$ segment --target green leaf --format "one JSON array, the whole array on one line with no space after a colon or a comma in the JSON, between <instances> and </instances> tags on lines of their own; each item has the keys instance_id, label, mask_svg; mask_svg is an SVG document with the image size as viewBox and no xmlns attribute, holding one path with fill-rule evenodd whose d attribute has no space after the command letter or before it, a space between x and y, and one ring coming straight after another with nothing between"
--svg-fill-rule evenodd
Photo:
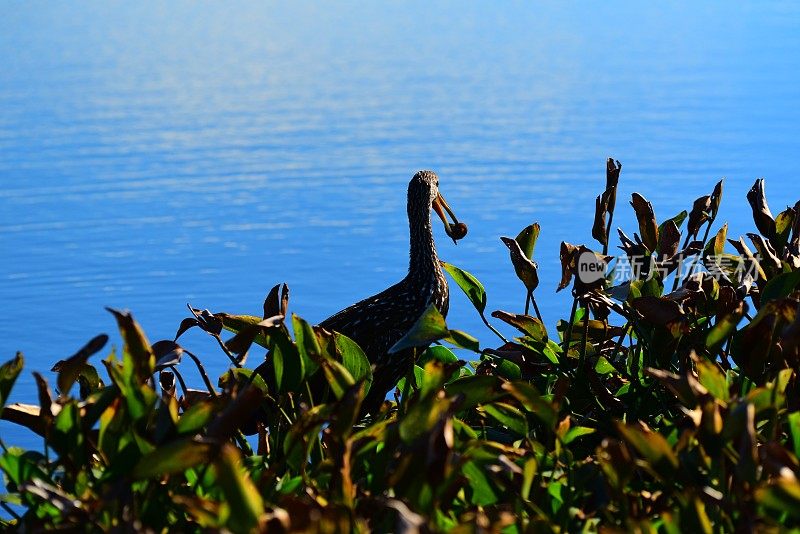
<instances>
[{"instance_id":1,"label":"green leaf","mask_svg":"<svg viewBox=\"0 0 800 534\"><path fill-rule=\"evenodd\" d=\"M6 475L9 485L9 490L15 490L22 484L28 482L34 478L48 479L44 469L47 463L45 458L42 454L32 451L26 451L17 447L11 447L0 456L0 468Z\"/></svg>"},{"instance_id":2,"label":"green leaf","mask_svg":"<svg viewBox=\"0 0 800 534\"><path fill-rule=\"evenodd\" d=\"M501 388L510 394L521 403L525 410L533 414L545 424L550 429L554 429L558 421L558 413L555 408L551 403L541 396L534 386L526 382L521 381L505 382Z\"/></svg>"},{"instance_id":3,"label":"green leaf","mask_svg":"<svg viewBox=\"0 0 800 534\"><path fill-rule=\"evenodd\" d=\"M14 358L4 363L0 368L0 414L7 401L10 393L10 392L14 384L24 365L24 358L21 352L17 352Z\"/></svg>"},{"instance_id":4,"label":"green leaf","mask_svg":"<svg viewBox=\"0 0 800 534\"><path fill-rule=\"evenodd\" d=\"M426 433L432 431L441 418L446 412L451 404L429 396L421 402L417 402L411 406L407 414L400 420L398 429L400 438L406 443L410 443Z\"/></svg>"},{"instance_id":5,"label":"green leaf","mask_svg":"<svg viewBox=\"0 0 800 534\"><path fill-rule=\"evenodd\" d=\"M105 386L103 381L100 377L95 367L87 363L79 370L78 379L81 398L86 398L103 390L104 386Z\"/></svg>"},{"instance_id":6,"label":"green leaf","mask_svg":"<svg viewBox=\"0 0 800 534\"><path fill-rule=\"evenodd\" d=\"M422 366L429 361L434 360L446 364L455 363L459 358L448 348L440 345L432 345L420 357L417 363Z\"/></svg>"},{"instance_id":7,"label":"green leaf","mask_svg":"<svg viewBox=\"0 0 800 534\"><path fill-rule=\"evenodd\" d=\"M78 465L83 465L86 460L86 454L85 439L81 424L79 409L75 400L71 400L61 407L61 409L55 417L51 435L49 440L50 444L60 455L71 458L74 463Z\"/></svg>"},{"instance_id":8,"label":"green leaf","mask_svg":"<svg viewBox=\"0 0 800 534\"><path fill-rule=\"evenodd\" d=\"M724 251L724 247L727 235L728 226L726 222L718 231L714 238L710 240L706 243L703 255L707 258L711 257L715 258L722 255Z\"/></svg>"},{"instance_id":9,"label":"green leaf","mask_svg":"<svg viewBox=\"0 0 800 534\"><path fill-rule=\"evenodd\" d=\"M157 478L170 474L180 473L190 468L207 464L211 458L214 448L211 443L195 441L191 438L184 438L160 446L152 452L143 456L134 469L133 476L140 479Z\"/></svg>"},{"instance_id":10,"label":"green leaf","mask_svg":"<svg viewBox=\"0 0 800 534\"><path fill-rule=\"evenodd\" d=\"M597 429L581 426L573 427L569 429L561 440L565 445L570 443L579 437L595 433Z\"/></svg>"},{"instance_id":11,"label":"green leaf","mask_svg":"<svg viewBox=\"0 0 800 534\"><path fill-rule=\"evenodd\" d=\"M682 224L688 216L688 213L685 209L675 216L662 222L659 226L659 235L663 231L666 224L671 221L676 225L676 227L680 228Z\"/></svg>"},{"instance_id":12,"label":"green leaf","mask_svg":"<svg viewBox=\"0 0 800 534\"><path fill-rule=\"evenodd\" d=\"M213 316L220 320L224 329L234 333L238 333L248 328L256 325L265 320L261 317L249 315L233 315L225 313L218 313ZM269 339L260 331L255 337L253 342L265 348L269 348Z\"/></svg>"},{"instance_id":13,"label":"green leaf","mask_svg":"<svg viewBox=\"0 0 800 534\"><path fill-rule=\"evenodd\" d=\"M393 346L389 349L389 353L395 353L409 348L422 347L426 347L432 343L448 337L450 333L447 328L444 318L432 302L406 334Z\"/></svg>"},{"instance_id":14,"label":"green leaf","mask_svg":"<svg viewBox=\"0 0 800 534\"><path fill-rule=\"evenodd\" d=\"M706 346L715 352L729 337L735 333L737 325L743 317L744 309L740 309L729 314L717 320L716 324L708 333L706 337Z\"/></svg>"},{"instance_id":15,"label":"green leaf","mask_svg":"<svg viewBox=\"0 0 800 534\"><path fill-rule=\"evenodd\" d=\"M785 513L795 518L800 518L800 483L793 477L782 477L755 490L755 500L763 506L773 510L779 514Z\"/></svg>"},{"instance_id":16,"label":"green leaf","mask_svg":"<svg viewBox=\"0 0 800 534\"><path fill-rule=\"evenodd\" d=\"M333 333L337 351L341 358L341 363L355 382L364 381L365 385L365 393L368 392L370 386L373 380L371 365L366 355L356 342L344 335L337 332Z\"/></svg>"},{"instance_id":17,"label":"green leaf","mask_svg":"<svg viewBox=\"0 0 800 534\"><path fill-rule=\"evenodd\" d=\"M768 281L761 295L761 302L762 306L767 302L786 297L800 286L800 269L792 272L780 273Z\"/></svg>"},{"instance_id":18,"label":"green leaf","mask_svg":"<svg viewBox=\"0 0 800 534\"><path fill-rule=\"evenodd\" d=\"M520 366L513 362L500 357L490 356L483 357L493 362L496 366L495 373L499 376L508 380L516 380L521 378L521 371Z\"/></svg>"},{"instance_id":19,"label":"green leaf","mask_svg":"<svg viewBox=\"0 0 800 534\"><path fill-rule=\"evenodd\" d=\"M211 421L216 414L216 408L214 404L210 402L198 402L181 415L176 425L176 433L183 434L194 433L198 431Z\"/></svg>"},{"instance_id":20,"label":"green leaf","mask_svg":"<svg viewBox=\"0 0 800 534\"><path fill-rule=\"evenodd\" d=\"M456 346L478 353L480 353L479 341L474 337L460 330L449 330L449 334L444 340Z\"/></svg>"},{"instance_id":21,"label":"green leaf","mask_svg":"<svg viewBox=\"0 0 800 534\"><path fill-rule=\"evenodd\" d=\"M306 321L295 314L292 314L292 323L297 349L301 357L305 375L310 376L317 370L318 366L316 362L317 358L322 354L322 350L315 332L312 326Z\"/></svg>"},{"instance_id":22,"label":"green leaf","mask_svg":"<svg viewBox=\"0 0 800 534\"><path fill-rule=\"evenodd\" d=\"M529 501L530 493L533 482L538 470L538 461L534 458L529 458L525 463L523 467L523 481L522 485L521 496L524 501Z\"/></svg>"},{"instance_id":23,"label":"green leaf","mask_svg":"<svg viewBox=\"0 0 800 534\"><path fill-rule=\"evenodd\" d=\"M112 308L106 308L116 319L121 334L125 345L125 353L129 355L133 364L133 370L139 382L144 382L150 378L155 368L155 356L151 348L150 344L141 328L129 312L116 310Z\"/></svg>"},{"instance_id":24,"label":"green leaf","mask_svg":"<svg viewBox=\"0 0 800 534\"><path fill-rule=\"evenodd\" d=\"M489 415L503 426L523 437L527 436L528 432L528 424L526 416L517 408L509 404L499 402L483 405L483 409Z\"/></svg>"},{"instance_id":25,"label":"green leaf","mask_svg":"<svg viewBox=\"0 0 800 534\"><path fill-rule=\"evenodd\" d=\"M234 386L229 382L233 379L242 387L248 384L252 384L263 392L269 395L269 390L267 384L259 373L251 369L243 368L231 368L219 377L218 386L223 389L230 389Z\"/></svg>"},{"instance_id":26,"label":"green leaf","mask_svg":"<svg viewBox=\"0 0 800 534\"><path fill-rule=\"evenodd\" d=\"M775 217L776 228L776 235L775 239L778 251L779 251L784 247L788 240L794 221L795 217L800 216L800 214L795 213L795 209L790 207L785 210Z\"/></svg>"},{"instance_id":27,"label":"green leaf","mask_svg":"<svg viewBox=\"0 0 800 534\"><path fill-rule=\"evenodd\" d=\"M300 354L298 348L291 340L285 332L278 330L269 336L270 341L273 373L275 384L280 392L296 391L303 382L305 372L304 365L304 359Z\"/></svg>"},{"instance_id":28,"label":"green leaf","mask_svg":"<svg viewBox=\"0 0 800 534\"><path fill-rule=\"evenodd\" d=\"M491 402L498 398L502 394L499 390L500 381L497 377L484 375L475 375L460 378L446 385L445 390L449 396L464 395L464 399L458 408L463 411L467 410L479 404Z\"/></svg>"},{"instance_id":29,"label":"green leaf","mask_svg":"<svg viewBox=\"0 0 800 534\"><path fill-rule=\"evenodd\" d=\"M800 412L794 412L788 415L789 424L792 440L793 449L796 457L800 458Z\"/></svg>"},{"instance_id":30,"label":"green leaf","mask_svg":"<svg viewBox=\"0 0 800 534\"><path fill-rule=\"evenodd\" d=\"M287 474L279 481L275 489L282 494L287 495L295 493L303 486L303 478L300 476L291 477L291 476Z\"/></svg>"},{"instance_id":31,"label":"green leaf","mask_svg":"<svg viewBox=\"0 0 800 534\"><path fill-rule=\"evenodd\" d=\"M673 469L678 467L678 460L669 444L661 434L654 432L647 432L631 425L616 421L615 424L617 429L624 439L629 443L647 460L655 467L661 466L662 469L668 466Z\"/></svg>"},{"instance_id":32,"label":"green leaf","mask_svg":"<svg viewBox=\"0 0 800 534\"><path fill-rule=\"evenodd\" d=\"M600 356L597 361L595 365L595 370L597 373L602 375L611 373L616 372L616 368L603 356Z\"/></svg>"},{"instance_id":33,"label":"green leaf","mask_svg":"<svg viewBox=\"0 0 800 534\"><path fill-rule=\"evenodd\" d=\"M215 464L215 468L219 482L225 496L225 500L230 507L231 513L227 520L227 527L234 532L248 532L256 530L259 518L264 509L263 500L252 480L245 474L238 451L232 444L227 444L222 447L219 460Z\"/></svg>"},{"instance_id":34,"label":"green leaf","mask_svg":"<svg viewBox=\"0 0 800 534\"><path fill-rule=\"evenodd\" d=\"M725 402L729 401L729 394L727 380L725 376L716 365L703 359L698 359L696 364L698 375L698 381L716 398Z\"/></svg>"},{"instance_id":35,"label":"green leaf","mask_svg":"<svg viewBox=\"0 0 800 534\"><path fill-rule=\"evenodd\" d=\"M345 394L347 390L355 384L355 381L347 369L340 363L332 359L321 360L323 372L332 391L337 399L341 399Z\"/></svg>"},{"instance_id":36,"label":"green leaf","mask_svg":"<svg viewBox=\"0 0 800 534\"><path fill-rule=\"evenodd\" d=\"M526 227L519 233L515 239L519 244L521 249L526 256L530 259L532 258L537 240L540 232L540 226L538 222Z\"/></svg>"},{"instance_id":37,"label":"green leaf","mask_svg":"<svg viewBox=\"0 0 800 534\"><path fill-rule=\"evenodd\" d=\"M442 266L466 295L478 312L482 314L486 308L487 298L483 285L472 274L446 262L442 262Z\"/></svg>"},{"instance_id":38,"label":"green leaf","mask_svg":"<svg viewBox=\"0 0 800 534\"><path fill-rule=\"evenodd\" d=\"M464 464L462 468L462 473L467 479L471 492L471 496L470 500L471 504L481 506L487 506L496 503L499 498L493 485L487 476L487 472L474 462L470 461Z\"/></svg>"},{"instance_id":39,"label":"green leaf","mask_svg":"<svg viewBox=\"0 0 800 534\"><path fill-rule=\"evenodd\" d=\"M318 404L301 414L285 435L282 445L284 456L288 465L295 470L301 470L308 457L308 451L312 444L318 440L319 429L324 422L330 418L331 412L335 404ZM322 364L323 370L329 360L323 360Z\"/></svg>"}]
</instances>

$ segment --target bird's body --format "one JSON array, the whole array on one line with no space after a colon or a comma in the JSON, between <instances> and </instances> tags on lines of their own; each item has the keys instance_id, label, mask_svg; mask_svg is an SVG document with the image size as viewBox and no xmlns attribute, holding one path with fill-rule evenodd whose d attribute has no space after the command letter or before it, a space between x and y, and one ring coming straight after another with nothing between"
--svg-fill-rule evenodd
<instances>
[{"instance_id":1,"label":"bird's body","mask_svg":"<svg viewBox=\"0 0 800 534\"><path fill-rule=\"evenodd\" d=\"M341 333L355 341L363 350L373 366L373 382L363 406L365 411L372 411L382 403L386 395L412 367L414 350L410 349L390 354L389 349L407 333L432 302L445 317L449 307L449 290L435 247L430 214L432 206L443 220L447 233L453 237L443 209L456 219L438 191L438 177L432 171L419 171L410 181L408 191L408 211L410 234L410 257L408 274L403 280L381 292L349 306L319 324L323 328Z\"/></svg>"}]
</instances>

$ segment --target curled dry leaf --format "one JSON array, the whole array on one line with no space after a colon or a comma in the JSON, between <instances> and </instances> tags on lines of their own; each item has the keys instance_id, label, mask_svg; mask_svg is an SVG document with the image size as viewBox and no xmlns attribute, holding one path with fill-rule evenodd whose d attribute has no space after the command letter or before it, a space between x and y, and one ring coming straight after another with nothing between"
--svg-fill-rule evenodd
<instances>
[{"instance_id":1,"label":"curled dry leaf","mask_svg":"<svg viewBox=\"0 0 800 534\"><path fill-rule=\"evenodd\" d=\"M651 203L638 193L633 193L631 203L636 215L639 225L642 241L649 251L655 251L658 243L658 227L653 208Z\"/></svg>"},{"instance_id":2,"label":"curled dry leaf","mask_svg":"<svg viewBox=\"0 0 800 534\"><path fill-rule=\"evenodd\" d=\"M594 221L591 232L593 238L597 240L601 245L606 246L608 243L608 238L606 220L606 214L608 210L608 197L607 192L604 192L596 197L596 205Z\"/></svg>"},{"instance_id":3,"label":"curled dry leaf","mask_svg":"<svg viewBox=\"0 0 800 534\"><path fill-rule=\"evenodd\" d=\"M645 279L649 277L654 266L654 259L647 247L643 244L639 235L635 233L633 240L626 235L621 229L618 229L620 244L619 248L623 250L628 258L631 274L633 279Z\"/></svg>"},{"instance_id":4,"label":"curled dry leaf","mask_svg":"<svg viewBox=\"0 0 800 534\"><path fill-rule=\"evenodd\" d=\"M212 335L219 335L223 328L223 321L216 315L212 313L207 309L203 310L195 309L189 306L190 310L197 322L197 326Z\"/></svg>"},{"instance_id":5,"label":"curled dry leaf","mask_svg":"<svg viewBox=\"0 0 800 534\"><path fill-rule=\"evenodd\" d=\"M680 265L682 261L699 253L702 249L702 241L692 241L682 250L671 257L660 262L659 267L660 272L664 273L665 276L670 274Z\"/></svg>"},{"instance_id":6,"label":"curled dry leaf","mask_svg":"<svg viewBox=\"0 0 800 534\"><path fill-rule=\"evenodd\" d=\"M616 192L620 173L622 167L620 162L608 157L606 169L606 188L596 199L596 207L594 221L592 229L592 237L596 239L603 247L607 247L609 239L608 233L609 229L606 220L606 215L613 216L616 200Z\"/></svg>"},{"instance_id":7,"label":"curled dry leaf","mask_svg":"<svg viewBox=\"0 0 800 534\"><path fill-rule=\"evenodd\" d=\"M692 209L689 214L687 225L688 237L696 237L703 224L710 219L710 213L712 204L711 195L706 195L701 197L700 197L694 201Z\"/></svg>"},{"instance_id":8,"label":"curled dry leaf","mask_svg":"<svg viewBox=\"0 0 800 534\"><path fill-rule=\"evenodd\" d=\"M159 383L162 389L163 395L174 397L176 390L176 378L173 372L164 370L159 373Z\"/></svg>"},{"instance_id":9,"label":"curled dry leaf","mask_svg":"<svg viewBox=\"0 0 800 534\"><path fill-rule=\"evenodd\" d=\"M723 184L724 180L720 180L716 185L712 193L711 198L710 211L711 219L715 219L718 213L722 198L723 190Z\"/></svg>"},{"instance_id":10,"label":"curled dry leaf","mask_svg":"<svg viewBox=\"0 0 800 534\"><path fill-rule=\"evenodd\" d=\"M783 354L787 361L791 361L795 362L795 366L800 360L800 314L797 315L794 321L784 328L781 334L781 343L783 350Z\"/></svg>"},{"instance_id":11,"label":"curled dry leaf","mask_svg":"<svg viewBox=\"0 0 800 534\"><path fill-rule=\"evenodd\" d=\"M741 255L744 262L744 273L753 273L754 280L766 280L766 276L759 262L747 245L742 237L737 240L727 240L737 251Z\"/></svg>"},{"instance_id":12,"label":"curled dry leaf","mask_svg":"<svg viewBox=\"0 0 800 534\"><path fill-rule=\"evenodd\" d=\"M635 241L629 238L622 229L617 229L621 244L619 248L625 252L632 264L639 258L647 256L648 251L639 238L638 234L634 234Z\"/></svg>"},{"instance_id":13,"label":"curled dry leaf","mask_svg":"<svg viewBox=\"0 0 800 534\"><path fill-rule=\"evenodd\" d=\"M782 264L775 250L770 242L764 239L761 235L753 233L747 233L748 238L751 240L758 253L762 267L768 272L776 273L782 271Z\"/></svg>"},{"instance_id":14,"label":"curled dry leaf","mask_svg":"<svg viewBox=\"0 0 800 534\"><path fill-rule=\"evenodd\" d=\"M264 301L263 306L263 317L265 318L280 314L279 292L280 288L280 284L275 284L271 289Z\"/></svg>"},{"instance_id":15,"label":"curled dry leaf","mask_svg":"<svg viewBox=\"0 0 800 534\"><path fill-rule=\"evenodd\" d=\"M613 190L615 191L618 184L620 174L622 169L622 165L619 161L612 158L608 158L607 161L606 186L606 191ZM610 211L613 212L615 201L615 196L612 195L609 200Z\"/></svg>"},{"instance_id":16,"label":"curled dry leaf","mask_svg":"<svg viewBox=\"0 0 800 534\"><path fill-rule=\"evenodd\" d=\"M759 232L766 238L771 240L775 238L776 227L774 218L770 210L765 196L764 185L764 179L757 179L752 187L747 194L747 199L752 209L754 221Z\"/></svg>"},{"instance_id":17,"label":"curled dry leaf","mask_svg":"<svg viewBox=\"0 0 800 534\"><path fill-rule=\"evenodd\" d=\"M669 328L684 321L685 315L680 305L676 301L661 297L647 296L634 299L631 303L634 309L642 315L646 321L661 326Z\"/></svg>"},{"instance_id":18,"label":"curled dry leaf","mask_svg":"<svg viewBox=\"0 0 800 534\"><path fill-rule=\"evenodd\" d=\"M658 250L660 259L668 259L674 256L678 251L680 244L680 239L681 235L676 223L672 220L668 220L663 225L659 234Z\"/></svg>"},{"instance_id":19,"label":"curled dry leaf","mask_svg":"<svg viewBox=\"0 0 800 534\"><path fill-rule=\"evenodd\" d=\"M681 375L660 369L652 368L645 368L645 374L656 379L665 387L672 391L677 398L687 407L692 407L696 406L699 400L708 397L708 391L698 380L692 373L686 373Z\"/></svg>"},{"instance_id":20,"label":"curled dry leaf","mask_svg":"<svg viewBox=\"0 0 800 534\"><path fill-rule=\"evenodd\" d=\"M539 341L547 341L547 334L544 325L536 318L527 315L511 313L500 310L495 310L491 315L495 318L499 319L516 328L524 334Z\"/></svg>"},{"instance_id":21,"label":"curled dry leaf","mask_svg":"<svg viewBox=\"0 0 800 534\"><path fill-rule=\"evenodd\" d=\"M152 349L156 358L156 363L155 370L159 371L173 365L177 365L180 361L184 351L182 347L173 341L167 340L162 340L152 344Z\"/></svg>"},{"instance_id":22,"label":"curled dry leaf","mask_svg":"<svg viewBox=\"0 0 800 534\"><path fill-rule=\"evenodd\" d=\"M592 280L586 281L579 276L580 263L590 263L581 261L588 255L593 256L593 263L601 266L605 269L610 261L611 257L594 252L584 245L576 246L566 242L562 242L560 250L560 258L562 269L562 278L556 291L559 291L567 287L574 276L575 282L573 290L573 294L577 296L585 296L591 291L603 287L606 281L604 272Z\"/></svg>"},{"instance_id":23,"label":"curled dry leaf","mask_svg":"<svg viewBox=\"0 0 800 534\"><path fill-rule=\"evenodd\" d=\"M266 318L282 315L285 317L288 308L289 290L287 284L284 283L275 285L270 291L265 299L263 306L263 317Z\"/></svg>"},{"instance_id":24,"label":"curled dry leaf","mask_svg":"<svg viewBox=\"0 0 800 534\"><path fill-rule=\"evenodd\" d=\"M176 333L173 340L177 341L179 337L191 328L200 326L200 322L194 317L190 317L182 320Z\"/></svg>"},{"instance_id":25,"label":"curled dry leaf","mask_svg":"<svg viewBox=\"0 0 800 534\"><path fill-rule=\"evenodd\" d=\"M62 395L66 395L69 389L78 377L86 364L89 357L98 352L105 346L109 339L106 334L100 334L91 340L73 355L68 358L59 361L53 366L52 371L58 372L57 384L58 388Z\"/></svg>"},{"instance_id":26,"label":"curled dry leaf","mask_svg":"<svg viewBox=\"0 0 800 534\"><path fill-rule=\"evenodd\" d=\"M269 329L279 327L283 325L284 315L276 315L267 318L255 324L244 327L225 343L227 349L238 356L240 363L243 363L247 353L258 335L262 333L266 333Z\"/></svg>"},{"instance_id":27,"label":"curled dry leaf","mask_svg":"<svg viewBox=\"0 0 800 534\"><path fill-rule=\"evenodd\" d=\"M536 263L528 258L522 250L519 243L514 239L507 237L501 237L501 241L509 248L510 256L516 274L523 283L528 291L531 292L537 288L539 283L538 272L538 267Z\"/></svg>"},{"instance_id":28,"label":"curled dry leaf","mask_svg":"<svg viewBox=\"0 0 800 534\"><path fill-rule=\"evenodd\" d=\"M560 248L560 258L562 269L562 277L556 291L561 291L569 285L572 279L573 274L576 268L578 247L566 242L562 242Z\"/></svg>"}]
</instances>

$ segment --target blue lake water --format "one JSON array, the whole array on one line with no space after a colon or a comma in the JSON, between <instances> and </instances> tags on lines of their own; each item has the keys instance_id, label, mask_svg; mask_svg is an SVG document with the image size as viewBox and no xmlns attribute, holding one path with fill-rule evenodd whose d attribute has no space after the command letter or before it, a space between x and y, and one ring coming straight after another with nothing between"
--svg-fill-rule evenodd
<instances>
[{"instance_id":1,"label":"blue lake water","mask_svg":"<svg viewBox=\"0 0 800 534\"><path fill-rule=\"evenodd\" d=\"M543 226L536 254L543 280L537 296L549 325L568 311L567 295L553 293L559 278L559 241L589 244L595 197L604 185L605 157L612 156L623 162L618 224L633 231L632 216L624 200L637 190L651 200L660 219L672 216L726 177L722 216L736 236L752 229L744 195L756 177L767 177L767 195L775 213L799 198L800 143L800 3L671 2L667 4L620 2L514 3L499 9L490 3L295 3L3 2L0 7L0 356L5 361L21 349L28 362L11 401L35 401L31 370L45 371L99 332L109 332L118 345L114 322L103 306L130 308L153 341L173 336L188 303L211 310L258 314L269 287L284 280L291 286L291 310L314 322L401 279L407 266L406 183L415 170L429 167L439 172L443 194L471 232L455 247L437 225L439 256L472 272L488 287L489 309L521 310L524 296L498 236L512 235L535 220ZM454 287L449 323L495 343L466 300ZM208 338L189 333L183 343L202 355L214 376L224 371L226 359ZM4 442L31 446L33 439L7 424L0 424Z\"/></svg>"}]
</instances>

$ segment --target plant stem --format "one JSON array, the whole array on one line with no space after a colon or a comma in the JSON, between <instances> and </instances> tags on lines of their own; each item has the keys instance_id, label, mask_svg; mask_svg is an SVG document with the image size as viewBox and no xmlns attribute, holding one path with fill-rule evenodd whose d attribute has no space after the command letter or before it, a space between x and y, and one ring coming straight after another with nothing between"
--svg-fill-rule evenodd
<instances>
[{"instance_id":1,"label":"plant stem","mask_svg":"<svg viewBox=\"0 0 800 534\"><path fill-rule=\"evenodd\" d=\"M607 255L610 241L610 235L614 213L614 206L611 206L609 212L609 219L606 228L606 242L603 247L603 256ZM616 186L614 188L615 190L614 197L616 201Z\"/></svg>"},{"instance_id":2,"label":"plant stem","mask_svg":"<svg viewBox=\"0 0 800 534\"><path fill-rule=\"evenodd\" d=\"M544 324L543 318L541 313L534 296L532 292L531 291L530 297L537 317L542 324Z\"/></svg>"},{"instance_id":3,"label":"plant stem","mask_svg":"<svg viewBox=\"0 0 800 534\"><path fill-rule=\"evenodd\" d=\"M577 297L574 297L572 306L570 314L570 318L568 323L563 342L563 346L562 350L565 356L568 351L571 339L573 322L577 309L578 300Z\"/></svg>"},{"instance_id":4,"label":"plant stem","mask_svg":"<svg viewBox=\"0 0 800 534\"><path fill-rule=\"evenodd\" d=\"M183 392L184 396L186 396L187 386L183 378L179 372L178 371L175 365L170 365L169 367L174 373Z\"/></svg>"},{"instance_id":5,"label":"plant stem","mask_svg":"<svg viewBox=\"0 0 800 534\"><path fill-rule=\"evenodd\" d=\"M587 304L585 315L584 313L583 321L582 342L579 363L579 368L578 372L583 373L585 369L584 368L586 364L586 352L588 339L589 321L589 310Z\"/></svg>"},{"instance_id":6,"label":"plant stem","mask_svg":"<svg viewBox=\"0 0 800 534\"><path fill-rule=\"evenodd\" d=\"M230 352L221 338L218 334L211 334L217 341L222 350L231 361L234 366L241 369L242 366L238 358L237 358Z\"/></svg>"},{"instance_id":7,"label":"plant stem","mask_svg":"<svg viewBox=\"0 0 800 534\"><path fill-rule=\"evenodd\" d=\"M489 323L485 316L483 312L481 312L480 315L482 320L487 327L495 334L505 343L508 343L508 340L497 330Z\"/></svg>"},{"instance_id":8,"label":"plant stem","mask_svg":"<svg viewBox=\"0 0 800 534\"><path fill-rule=\"evenodd\" d=\"M184 348L184 352L190 356L196 365L201 376L209 392L213 397L217 397L217 394L206 373L205 370L200 361L199 358L189 351Z\"/></svg>"},{"instance_id":9,"label":"plant stem","mask_svg":"<svg viewBox=\"0 0 800 534\"><path fill-rule=\"evenodd\" d=\"M685 277L682 277L682 281L685 282L691 274L695 266L702 255L703 249L694 256L694 257ZM714 222L714 219L710 219L706 227L702 241L702 246L704 249L710 232L710 229ZM678 273L676 273L675 281L673 287L673 291L677 290L678 280ZM685 244L684 248L687 246Z\"/></svg>"},{"instance_id":10,"label":"plant stem","mask_svg":"<svg viewBox=\"0 0 800 534\"><path fill-rule=\"evenodd\" d=\"M677 289L680 279L680 264L676 267L675 276L672 289L673 293ZM682 246L682 250L686 249L691 239L692 235L687 235Z\"/></svg>"}]
</instances>

